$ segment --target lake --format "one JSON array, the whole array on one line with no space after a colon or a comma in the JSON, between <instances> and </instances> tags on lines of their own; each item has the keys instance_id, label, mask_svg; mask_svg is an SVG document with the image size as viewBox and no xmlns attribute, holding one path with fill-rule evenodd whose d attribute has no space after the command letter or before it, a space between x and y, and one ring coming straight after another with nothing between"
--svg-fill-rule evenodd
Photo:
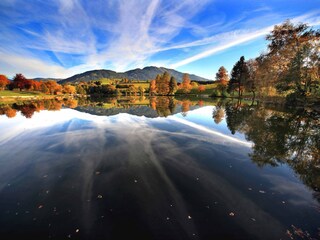
<instances>
[{"instance_id":1,"label":"lake","mask_svg":"<svg viewBox=\"0 0 320 240\"><path fill-rule=\"evenodd\" d=\"M134 98L124 99L111 98L96 101L82 100L63 100L8 104L0 107L0 175L0 239L9 239L115 239L167 239L320 239L320 126L319 114L309 109L281 109L244 101L213 99Z\"/></svg>"}]
</instances>

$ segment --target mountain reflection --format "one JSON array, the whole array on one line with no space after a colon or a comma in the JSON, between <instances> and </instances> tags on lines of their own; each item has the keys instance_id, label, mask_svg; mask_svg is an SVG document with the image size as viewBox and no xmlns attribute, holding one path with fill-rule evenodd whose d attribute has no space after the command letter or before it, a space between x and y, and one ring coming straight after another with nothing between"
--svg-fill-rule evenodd
<instances>
[{"instance_id":1,"label":"mountain reflection","mask_svg":"<svg viewBox=\"0 0 320 240\"><path fill-rule=\"evenodd\" d=\"M186 117L189 111L203 106L214 105L212 116L215 125L219 125L222 121L226 122L228 128L232 134L239 133L244 134L247 140L254 143L250 156L253 162L262 167L266 165L275 166L285 163L292 167L306 184L316 190L320 189L320 118L317 112L304 109L288 110L272 108L259 105L255 105L221 99L175 99L172 97L155 97L147 98L143 96L142 97L91 99L56 99L17 103L2 105L0 108L0 115L5 115L9 118L15 117L19 111L23 117L31 118L35 112L39 112L43 110L56 111L60 110L62 107L75 108L79 111L86 112L96 115L115 115L119 113L128 113L134 115L150 117L167 117L173 114L181 113L181 116Z\"/></svg>"},{"instance_id":2,"label":"mountain reflection","mask_svg":"<svg viewBox=\"0 0 320 240\"><path fill-rule=\"evenodd\" d=\"M97 115L114 115L120 113L127 113L140 116L155 117L167 117L170 115L180 113L183 117L187 117L188 111L207 105L216 105L213 109L212 116L214 123L218 125L224 118L228 128L232 134L239 133L244 134L247 140L254 143L250 156L253 162L262 167L266 165L273 166L277 166L284 163L292 167L304 182L313 189L317 191L320 189L320 127L319 113L305 109L287 110L272 108L259 105L248 104L237 101L229 101L222 99L175 99L172 97L155 97L147 98L143 96L141 97L91 99L57 99L36 101L25 103L21 103L7 104L0 107L0 115L5 115L9 118L15 117L18 111L27 118L31 118L35 112L43 110L55 111L59 110L63 107L73 108L77 108L77 110Z\"/></svg>"}]
</instances>

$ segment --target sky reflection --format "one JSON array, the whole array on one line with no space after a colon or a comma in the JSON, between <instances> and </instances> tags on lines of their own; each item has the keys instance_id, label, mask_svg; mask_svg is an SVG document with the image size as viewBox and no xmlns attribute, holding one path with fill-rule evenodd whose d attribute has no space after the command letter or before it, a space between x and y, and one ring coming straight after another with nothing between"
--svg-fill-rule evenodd
<instances>
[{"instance_id":1,"label":"sky reflection","mask_svg":"<svg viewBox=\"0 0 320 240\"><path fill-rule=\"evenodd\" d=\"M212 106L190 111L185 118L178 114L164 118L156 118L152 119L125 114L120 114L113 116L96 116L70 109L63 109L57 112L42 111L27 119L19 115L14 119L0 118L0 194L6 198L0 198L0 223L4 227L0 232L0 236L10 236L17 223L22 227L15 233L19 235L28 232L30 236L63 238L70 235L77 236L74 229L80 229L78 236L91 239L118 238L130 232L132 237L160 239L199 239L226 238L235 239L239 237L268 239L285 238L287 230L293 225L309 231L314 235L319 214L314 211L314 206L319 206L309 189L282 167L274 168L260 168L252 163L248 155L251 151L251 143L232 136L211 126L212 120ZM17 214L23 216L18 219L13 217Z\"/></svg>"}]
</instances>

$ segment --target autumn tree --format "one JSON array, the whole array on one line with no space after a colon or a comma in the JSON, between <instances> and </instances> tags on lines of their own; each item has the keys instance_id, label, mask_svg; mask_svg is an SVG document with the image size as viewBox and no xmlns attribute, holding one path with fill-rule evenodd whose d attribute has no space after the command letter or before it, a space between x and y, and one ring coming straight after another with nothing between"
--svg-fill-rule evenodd
<instances>
[{"instance_id":1,"label":"autumn tree","mask_svg":"<svg viewBox=\"0 0 320 240\"><path fill-rule=\"evenodd\" d=\"M299 50L301 43L307 40L309 34L311 34L307 31L308 27L307 24L300 23L295 25L288 20L283 23L284 24L279 25L275 25L274 29L267 35L266 40L271 41L268 45L268 51L269 49L268 57L272 58L272 61L270 65L271 70L276 71L280 75L284 73L284 72L288 70L288 65L295 56Z\"/></svg>"},{"instance_id":2,"label":"autumn tree","mask_svg":"<svg viewBox=\"0 0 320 240\"><path fill-rule=\"evenodd\" d=\"M258 66L258 62L256 60L250 59L252 60L248 60L246 63L248 71L248 75L244 82L244 87L246 91L251 92L252 92L253 96L253 101L255 98L255 93L257 89L256 82L258 81L257 78L256 74Z\"/></svg>"},{"instance_id":3,"label":"autumn tree","mask_svg":"<svg viewBox=\"0 0 320 240\"><path fill-rule=\"evenodd\" d=\"M185 73L183 76L181 85L180 86L182 90L184 93L188 93L190 92L192 88L191 81L189 75L190 74Z\"/></svg>"},{"instance_id":4,"label":"autumn tree","mask_svg":"<svg viewBox=\"0 0 320 240\"><path fill-rule=\"evenodd\" d=\"M199 85L198 87L198 91L201 93L205 91L206 89L205 85Z\"/></svg>"},{"instance_id":5,"label":"autumn tree","mask_svg":"<svg viewBox=\"0 0 320 240\"><path fill-rule=\"evenodd\" d=\"M71 85L64 85L63 88L63 93L69 94L73 94L76 93L76 87Z\"/></svg>"},{"instance_id":6,"label":"autumn tree","mask_svg":"<svg viewBox=\"0 0 320 240\"><path fill-rule=\"evenodd\" d=\"M46 87L47 88L49 93L53 95L54 94L59 93L57 92L61 92L62 88L62 86L57 83L57 82L53 80L48 80L50 81L47 81L44 83Z\"/></svg>"},{"instance_id":7,"label":"autumn tree","mask_svg":"<svg viewBox=\"0 0 320 240\"><path fill-rule=\"evenodd\" d=\"M221 88L221 90L225 90L227 87L229 79L228 73L224 66L221 66L216 74L216 77L215 78L219 85L219 88Z\"/></svg>"},{"instance_id":8,"label":"autumn tree","mask_svg":"<svg viewBox=\"0 0 320 240\"><path fill-rule=\"evenodd\" d=\"M43 83L41 81L39 82L40 81L30 80L31 84L31 90L37 91L41 91L41 86Z\"/></svg>"},{"instance_id":9,"label":"autumn tree","mask_svg":"<svg viewBox=\"0 0 320 240\"><path fill-rule=\"evenodd\" d=\"M49 90L49 89L45 83L43 82L41 85L41 92L48 94L50 93Z\"/></svg>"},{"instance_id":10,"label":"autumn tree","mask_svg":"<svg viewBox=\"0 0 320 240\"><path fill-rule=\"evenodd\" d=\"M151 80L149 86L149 95L151 96L156 95L156 80L154 79L155 80Z\"/></svg>"},{"instance_id":11,"label":"autumn tree","mask_svg":"<svg viewBox=\"0 0 320 240\"><path fill-rule=\"evenodd\" d=\"M10 82L6 76L4 75L0 75L0 90L4 90L6 87L6 86L10 84Z\"/></svg>"},{"instance_id":12,"label":"autumn tree","mask_svg":"<svg viewBox=\"0 0 320 240\"><path fill-rule=\"evenodd\" d=\"M25 88L28 83L29 85L29 81L25 78L25 76L21 74L16 74L14 78L13 79L13 83L12 81L13 88L19 88L21 92L23 88Z\"/></svg>"},{"instance_id":13,"label":"autumn tree","mask_svg":"<svg viewBox=\"0 0 320 240\"><path fill-rule=\"evenodd\" d=\"M171 78L170 74L166 71L161 75L157 75L156 80L157 94L160 95L168 95L170 91L169 82L170 84L170 78Z\"/></svg>"},{"instance_id":14,"label":"autumn tree","mask_svg":"<svg viewBox=\"0 0 320 240\"><path fill-rule=\"evenodd\" d=\"M288 66L288 72L284 76L279 79L280 80L276 87L280 91L285 91L292 90L296 93L301 96L306 96L311 94L312 88L312 84L319 85L319 72L317 68L315 63L320 64L319 60L320 58L320 53L313 53L310 45L305 45L296 53L295 57L291 61Z\"/></svg>"},{"instance_id":15,"label":"autumn tree","mask_svg":"<svg viewBox=\"0 0 320 240\"><path fill-rule=\"evenodd\" d=\"M171 76L169 84L169 90L170 88L169 94L172 95L177 91L177 83L176 79L172 76Z\"/></svg>"},{"instance_id":16,"label":"autumn tree","mask_svg":"<svg viewBox=\"0 0 320 240\"><path fill-rule=\"evenodd\" d=\"M200 85L196 82L192 81L191 84L192 88L196 88Z\"/></svg>"},{"instance_id":17,"label":"autumn tree","mask_svg":"<svg viewBox=\"0 0 320 240\"><path fill-rule=\"evenodd\" d=\"M80 94L81 95L85 95L86 93L86 92L82 85L81 86L80 84L76 86L76 93Z\"/></svg>"},{"instance_id":18,"label":"autumn tree","mask_svg":"<svg viewBox=\"0 0 320 240\"><path fill-rule=\"evenodd\" d=\"M280 25L276 25L266 39L269 41L267 58L270 59L268 66L268 76L273 80L275 85L280 92L285 92L289 90L300 95L307 95L311 93L313 86L316 86L319 79L319 52L320 30L315 31L307 26L309 25L301 23L294 24L289 21L287 21Z\"/></svg>"}]
</instances>

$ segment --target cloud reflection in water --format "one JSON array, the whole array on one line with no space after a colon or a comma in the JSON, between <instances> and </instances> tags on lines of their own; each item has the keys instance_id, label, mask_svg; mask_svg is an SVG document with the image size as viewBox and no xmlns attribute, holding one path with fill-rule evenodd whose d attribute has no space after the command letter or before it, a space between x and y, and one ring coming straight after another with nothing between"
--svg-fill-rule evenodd
<instances>
[{"instance_id":1,"label":"cloud reflection in water","mask_svg":"<svg viewBox=\"0 0 320 240\"><path fill-rule=\"evenodd\" d=\"M234 238L239 234L255 238L262 236L272 239L281 236L285 233L286 227L276 216L274 206L266 206L273 198L267 193L263 199L258 192L262 184L267 188L270 180L278 173L260 175L263 171L251 163L247 155L250 151L251 143L225 135L194 122L174 116L152 119L124 114L109 117L97 116L66 109L56 112L46 112L36 113L32 119L15 118L15 122L1 117L0 138L1 157L0 164L0 191L5 191L8 182L19 186L23 181L36 202L39 189L49 189L53 194L42 199L48 205L53 204L61 209L69 205L77 209L72 216L88 236L113 236L121 233L118 225L129 228L133 225L136 233L142 236L185 238L204 236L221 236L229 231L229 237ZM38 179L42 175L49 176L48 182L43 182ZM96 224L103 217L109 223L105 225ZM229 216L230 211L236 213L234 218ZM254 189L254 193L248 192L248 187ZM298 182L290 184L302 186Z\"/></svg>"}]
</instances>

